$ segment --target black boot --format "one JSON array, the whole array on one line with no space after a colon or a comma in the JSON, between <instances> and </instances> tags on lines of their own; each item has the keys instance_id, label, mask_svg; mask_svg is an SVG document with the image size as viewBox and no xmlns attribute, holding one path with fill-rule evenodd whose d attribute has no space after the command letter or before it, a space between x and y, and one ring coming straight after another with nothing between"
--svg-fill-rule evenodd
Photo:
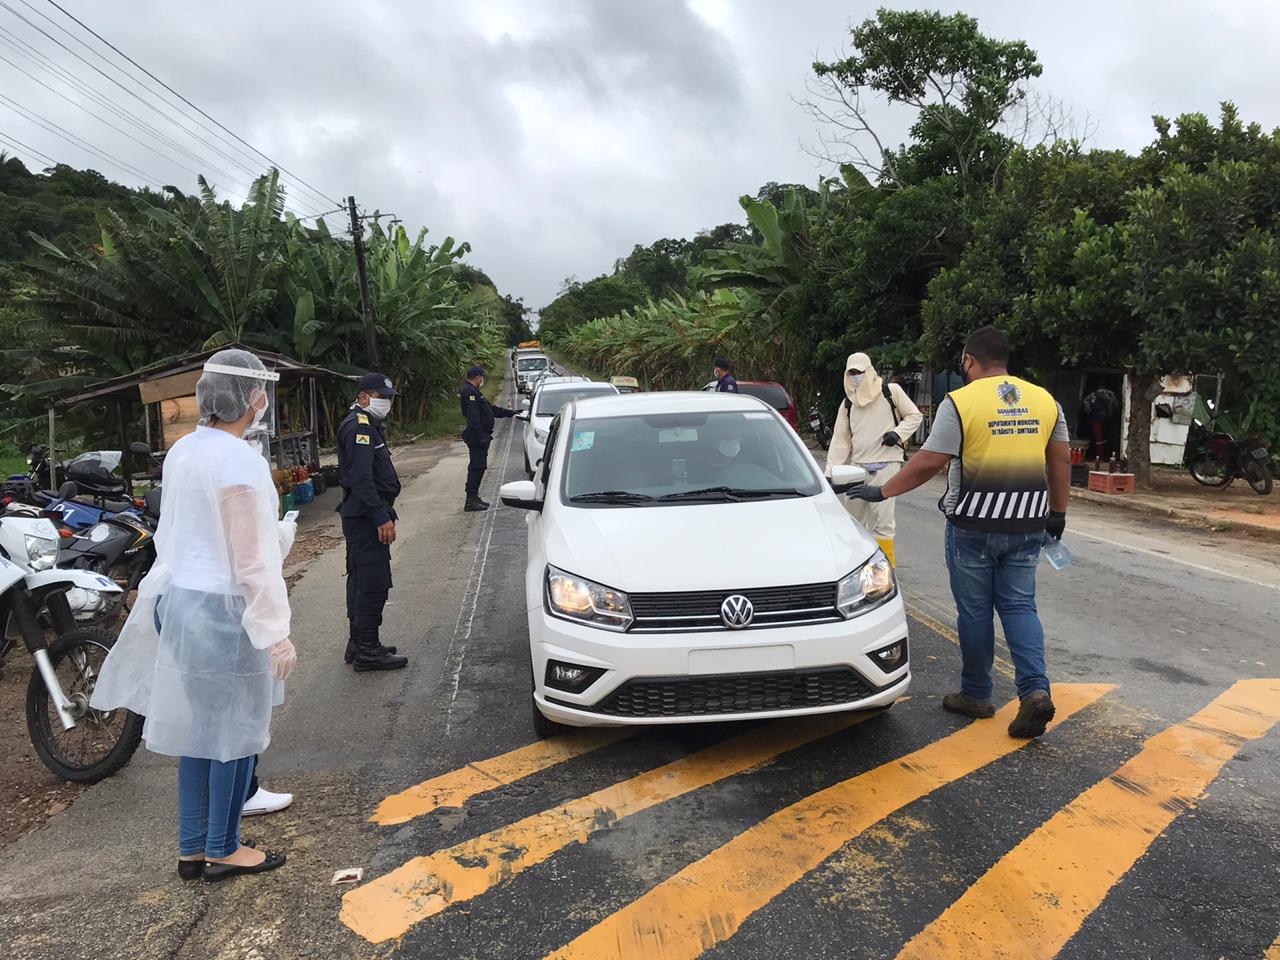
<instances>
[{"instance_id":1,"label":"black boot","mask_svg":"<svg viewBox=\"0 0 1280 960\"><path fill-rule=\"evenodd\" d=\"M381 645L378 640L378 628L359 628L355 640L356 647L353 665L356 672L395 670L407 666L407 657L395 655Z\"/></svg>"},{"instance_id":2,"label":"black boot","mask_svg":"<svg viewBox=\"0 0 1280 960\"><path fill-rule=\"evenodd\" d=\"M464 508L464 512L481 512L489 509L489 505L482 501L477 497L469 496L466 501Z\"/></svg>"},{"instance_id":3,"label":"black boot","mask_svg":"<svg viewBox=\"0 0 1280 960\"><path fill-rule=\"evenodd\" d=\"M344 663L348 664L352 664L354 660L357 648L357 643L354 634L354 627L352 633L347 642L344 657ZM397 654L397 647L394 645L380 645L381 649L388 654Z\"/></svg>"}]
</instances>

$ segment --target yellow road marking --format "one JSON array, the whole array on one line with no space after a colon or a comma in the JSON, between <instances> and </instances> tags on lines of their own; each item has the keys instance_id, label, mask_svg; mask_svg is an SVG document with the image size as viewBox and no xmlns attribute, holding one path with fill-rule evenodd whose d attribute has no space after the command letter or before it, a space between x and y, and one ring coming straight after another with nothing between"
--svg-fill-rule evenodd
<instances>
[{"instance_id":1,"label":"yellow road marking","mask_svg":"<svg viewBox=\"0 0 1280 960\"><path fill-rule=\"evenodd\" d=\"M969 954L990 958L1053 958L1117 883L1178 815L1188 808L1246 742L1262 737L1280 718L1280 679L1240 680L1197 714L1149 738L1141 751L1110 776L1084 791L993 866L980 880L901 950L898 960L954 957Z\"/></svg>"},{"instance_id":2,"label":"yellow road marking","mask_svg":"<svg viewBox=\"0 0 1280 960\"><path fill-rule=\"evenodd\" d=\"M633 735L634 729L615 728L589 730L543 740L491 758L474 762L427 780L384 799L370 820L380 825L400 824L443 807L458 807L477 795L520 780L561 763Z\"/></svg>"},{"instance_id":3,"label":"yellow road marking","mask_svg":"<svg viewBox=\"0 0 1280 960\"><path fill-rule=\"evenodd\" d=\"M910 754L818 792L774 814L654 888L549 956L555 960L591 960L653 958L690 960L733 936L747 918L810 872L860 833L908 804L1011 753L1028 742L1008 737L1006 727L1018 709L1016 700L1000 710L992 720L974 722L959 731ZM1058 723L1101 698L1113 685L1061 684L1054 689Z\"/></svg>"},{"instance_id":4,"label":"yellow road marking","mask_svg":"<svg viewBox=\"0 0 1280 960\"><path fill-rule=\"evenodd\" d=\"M1278 936L1271 946L1265 952L1263 960L1280 960L1280 936Z\"/></svg>"},{"instance_id":5,"label":"yellow road marking","mask_svg":"<svg viewBox=\"0 0 1280 960\"><path fill-rule=\"evenodd\" d=\"M631 815L762 764L780 754L843 730L879 713L872 712L830 714L777 722L748 732L603 789L445 849L409 861L389 873L344 895L341 921L370 942L381 942L405 934L415 923L478 895L547 859L572 842L585 843L591 834Z\"/></svg>"}]
</instances>

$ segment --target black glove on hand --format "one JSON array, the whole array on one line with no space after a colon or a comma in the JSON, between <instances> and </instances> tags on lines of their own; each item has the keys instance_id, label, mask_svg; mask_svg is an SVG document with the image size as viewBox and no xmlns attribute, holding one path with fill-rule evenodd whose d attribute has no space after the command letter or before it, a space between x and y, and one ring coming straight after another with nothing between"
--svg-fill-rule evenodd
<instances>
[{"instance_id":1,"label":"black glove on hand","mask_svg":"<svg viewBox=\"0 0 1280 960\"><path fill-rule=\"evenodd\" d=\"M851 490L845 495L850 499L861 500L874 503L883 501L886 499L881 487L864 484Z\"/></svg>"},{"instance_id":2,"label":"black glove on hand","mask_svg":"<svg viewBox=\"0 0 1280 960\"><path fill-rule=\"evenodd\" d=\"M891 447L900 446L902 442L900 437L895 431L890 431L885 433L882 439L882 445Z\"/></svg>"},{"instance_id":3,"label":"black glove on hand","mask_svg":"<svg viewBox=\"0 0 1280 960\"><path fill-rule=\"evenodd\" d=\"M1066 513L1063 511L1050 511L1046 524L1046 533L1054 539L1059 540L1061 539L1065 529L1066 519Z\"/></svg>"}]
</instances>

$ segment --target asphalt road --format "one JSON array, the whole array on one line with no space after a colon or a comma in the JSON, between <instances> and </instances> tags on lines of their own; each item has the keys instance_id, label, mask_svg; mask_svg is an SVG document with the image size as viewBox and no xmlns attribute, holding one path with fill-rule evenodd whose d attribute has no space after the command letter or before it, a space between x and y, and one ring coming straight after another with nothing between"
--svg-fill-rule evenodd
<instances>
[{"instance_id":1,"label":"asphalt road","mask_svg":"<svg viewBox=\"0 0 1280 960\"><path fill-rule=\"evenodd\" d=\"M173 875L176 808L173 761L140 751L130 767L0 854L0 937L7 957L202 957L661 958L1099 957L1260 958L1280 954L1280 729L1280 652L1276 642L1280 587L1277 550L1092 508L1071 510L1067 538L1077 561L1062 573L1042 567L1039 592L1060 719L1040 742L1010 741L1001 720L969 723L940 710L941 696L955 688L958 665L934 493L922 490L899 506L899 572L912 616L913 684L907 700L882 713L621 734L583 734L539 744L532 735L523 601L524 513L496 508L485 515L461 513L465 451L458 446L397 452L398 463L418 476L405 485L385 639L412 657L406 672L356 675L342 665L342 550L317 558L292 592L300 663L261 766L266 784L298 794L290 811L246 822L246 835L289 852L290 864L271 876L210 887L180 884ZM518 424L501 421L485 491L522 475ZM997 700L1015 699L1006 658L997 663ZM363 867L360 885L331 886L334 871ZM310 511L307 524L332 523L323 510ZM744 533L738 548L767 550Z\"/></svg>"}]
</instances>

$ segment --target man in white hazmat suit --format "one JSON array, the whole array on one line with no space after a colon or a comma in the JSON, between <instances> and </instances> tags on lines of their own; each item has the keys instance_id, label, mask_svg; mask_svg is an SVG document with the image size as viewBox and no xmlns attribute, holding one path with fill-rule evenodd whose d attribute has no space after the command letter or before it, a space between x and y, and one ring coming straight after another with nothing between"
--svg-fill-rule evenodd
<instances>
[{"instance_id":1,"label":"man in white hazmat suit","mask_svg":"<svg viewBox=\"0 0 1280 960\"><path fill-rule=\"evenodd\" d=\"M278 498L267 462L243 438L266 421L277 376L246 350L222 350L208 360L195 390L200 426L173 445L164 462L161 510L153 568L139 585L136 603L103 667L92 698L93 708L106 710L124 707L146 717L143 737L148 750L178 758L179 877L211 881L283 866L285 855L256 850L240 843L240 820L257 753L267 748L272 708L283 701L283 684L298 660L290 636L290 608L281 565L293 530L282 531L277 520Z\"/></svg>"},{"instance_id":2,"label":"man in white hazmat suit","mask_svg":"<svg viewBox=\"0 0 1280 960\"><path fill-rule=\"evenodd\" d=\"M899 385L884 383L865 353L854 353L848 357L844 379L845 399L841 404L828 452L826 471L829 476L832 466L857 465L867 470L867 485L879 486L896 474L904 463L906 441L918 428L923 420L922 414ZM859 500L847 500L846 509L877 541L891 563L895 562L894 542L896 526L892 499L874 504Z\"/></svg>"}]
</instances>

